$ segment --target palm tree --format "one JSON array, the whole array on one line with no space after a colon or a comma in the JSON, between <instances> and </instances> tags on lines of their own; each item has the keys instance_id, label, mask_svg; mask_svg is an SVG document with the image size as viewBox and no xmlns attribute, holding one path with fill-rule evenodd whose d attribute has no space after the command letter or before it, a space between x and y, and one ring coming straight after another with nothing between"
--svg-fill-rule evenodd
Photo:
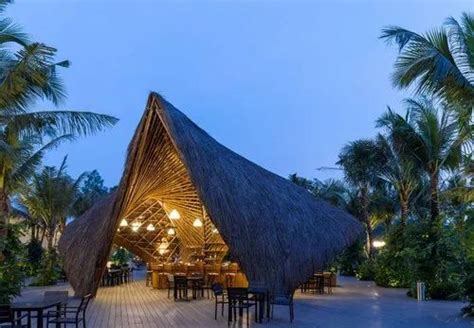
<instances>
[{"instance_id":1,"label":"palm tree","mask_svg":"<svg viewBox=\"0 0 474 328\"><path fill-rule=\"evenodd\" d=\"M419 170L414 162L407 158L397 145L387 137L379 134L377 137L377 142L383 150L385 161L384 165L381 168L380 177L393 187L396 192L400 208L400 221L402 226L406 225L409 214L409 209L413 194L417 189L419 185Z\"/></svg>"},{"instance_id":2,"label":"palm tree","mask_svg":"<svg viewBox=\"0 0 474 328\"><path fill-rule=\"evenodd\" d=\"M400 88L406 88L414 84L417 94L430 94L441 97L462 106L471 116L474 103L474 16L469 13L463 13L459 22L452 17L447 19L444 25L439 28L430 31L423 35L397 26L390 26L383 29L381 37L389 43L396 42L399 47L399 55L395 63L395 70L392 77L394 85Z\"/></svg>"},{"instance_id":3,"label":"palm tree","mask_svg":"<svg viewBox=\"0 0 474 328\"><path fill-rule=\"evenodd\" d=\"M324 181L320 181L316 179L314 179L312 193L317 197L325 200L337 207L346 209L348 201L348 191L346 186L343 181L338 180L334 179L329 179Z\"/></svg>"},{"instance_id":4,"label":"palm tree","mask_svg":"<svg viewBox=\"0 0 474 328\"><path fill-rule=\"evenodd\" d=\"M430 182L429 190L430 196L430 212L431 222L436 222L439 217L439 196L440 174L442 170L455 169L460 163L462 156L462 145L468 140L468 135L460 132L460 128L452 113L448 107L442 106L440 110L434 102L426 98L408 99L405 102L407 106L407 116L403 117L390 109L378 119L377 126L386 128L389 133L389 137L404 156L417 165L426 173Z\"/></svg>"},{"instance_id":5,"label":"palm tree","mask_svg":"<svg viewBox=\"0 0 474 328\"><path fill-rule=\"evenodd\" d=\"M339 155L339 160L337 164L343 167L346 181L357 191L357 196L359 204L359 219L365 224L367 235L367 251L369 256L373 256L372 244L373 238L373 228L369 211L370 197L371 190L379 183L379 170L382 165L383 158L380 147L372 140L362 139L350 143L343 148Z\"/></svg>"},{"instance_id":6,"label":"palm tree","mask_svg":"<svg viewBox=\"0 0 474 328\"><path fill-rule=\"evenodd\" d=\"M41 172L34 174L29 188L24 188L20 194L20 200L27 210L29 215L38 220L46 233L47 246L49 252L53 252L57 235L63 231L67 219L70 215L73 207L79 196L79 186L85 174L74 180L66 174L66 157L58 170L54 167L44 167Z\"/></svg>"},{"instance_id":7,"label":"palm tree","mask_svg":"<svg viewBox=\"0 0 474 328\"><path fill-rule=\"evenodd\" d=\"M26 37L16 25L6 18L0 18L0 258L3 251L3 240L7 234L8 216L10 212L9 200L10 196L21 184L26 182L34 170L40 163L43 156L46 151L57 146L63 141L70 140L77 136L84 136L93 134L115 124L118 120L114 117L88 112L54 111L28 112L29 107L38 99L49 100L55 105L61 104L65 97L65 89L57 72L57 67L68 67L69 61L56 62L54 57L57 50L40 43L29 43ZM0 0L0 14L3 14L5 7L10 1ZM19 50L5 46L11 42L21 46Z\"/></svg>"}]
</instances>

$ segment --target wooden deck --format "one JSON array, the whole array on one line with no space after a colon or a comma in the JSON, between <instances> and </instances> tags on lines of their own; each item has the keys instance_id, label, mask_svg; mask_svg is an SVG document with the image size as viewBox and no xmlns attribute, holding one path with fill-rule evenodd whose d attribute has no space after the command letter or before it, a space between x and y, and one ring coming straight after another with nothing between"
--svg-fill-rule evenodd
<instances>
[{"instance_id":1,"label":"wooden deck","mask_svg":"<svg viewBox=\"0 0 474 328\"><path fill-rule=\"evenodd\" d=\"M253 314L251 310L250 326L266 328L280 327L348 327L352 328L389 327L474 327L474 322L460 317L458 313L463 303L435 301L418 302L405 296L404 290L375 287L372 282L359 282L352 278L341 277L340 282L344 287L335 288L333 295L301 295L298 291L295 296L295 313L296 319L291 326L287 307L276 308L274 320L260 324L253 323ZM214 321L214 301L206 299L187 302L175 302L167 297L167 291L154 289L145 286L144 280L139 277L135 282L115 287L100 288L87 313L87 327L95 327L138 327L142 328L149 327L227 327L226 314ZM51 287L29 287L23 290L21 300L30 300L41 299L45 290L68 290L72 291L67 283ZM246 327L245 317L243 322L234 323L231 327Z\"/></svg>"}]
</instances>

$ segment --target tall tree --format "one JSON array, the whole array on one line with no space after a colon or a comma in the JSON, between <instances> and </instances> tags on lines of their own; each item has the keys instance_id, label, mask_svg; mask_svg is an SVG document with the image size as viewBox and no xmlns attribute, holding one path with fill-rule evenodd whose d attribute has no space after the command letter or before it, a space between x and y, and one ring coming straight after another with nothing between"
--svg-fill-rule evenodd
<instances>
[{"instance_id":1,"label":"tall tree","mask_svg":"<svg viewBox=\"0 0 474 328\"><path fill-rule=\"evenodd\" d=\"M66 157L59 168L45 166L40 172L33 175L30 187L23 190L20 195L20 199L22 203L27 209L30 216L36 219L39 219L46 233L48 251L53 253L57 234L64 228L67 218L71 215L72 209L79 196L79 186L85 174L81 175L78 179L74 180L66 173Z\"/></svg>"},{"instance_id":2,"label":"tall tree","mask_svg":"<svg viewBox=\"0 0 474 328\"><path fill-rule=\"evenodd\" d=\"M387 129L392 140L404 153L409 158L423 169L430 181L430 212L431 220L434 224L439 219L439 198L440 172L445 169L454 169L459 165L462 157L461 147L466 140L467 135L461 133L458 124L449 108L445 107L440 108L432 101L426 98L406 99L407 111L407 116L403 117L390 109L378 119L377 125Z\"/></svg>"},{"instance_id":3,"label":"tall tree","mask_svg":"<svg viewBox=\"0 0 474 328\"><path fill-rule=\"evenodd\" d=\"M389 138L382 135L378 135L376 140L382 149L385 159L383 166L380 169L380 177L390 184L397 193L400 210L400 221L402 226L406 225L409 214L410 204L414 193L419 186L420 172L417 165L409 158L405 156L403 151Z\"/></svg>"},{"instance_id":4,"label":"tall tree","mask_svg":"<svg viewBox=\"0 0 474 328\"><path fill-rule=\"evenodd\" d=\"M84 181L80 189L80 194L76 203L73 208L73 216L78 217L84 213L89 209L99 200L108 194L109 194L109 189L104 186L104 181L97 170L94 170L85 174Z\"/></svg>"},{"instance_id":5,"label":"tall tree","mask_svg":"<svg viewBox=\"0 0 474 328\"><path fill-rule=\"evenodd\" d=\"M12 192L22 183L26 182L30 175L39 164L45 152L63 141L70 140L76 136L91 135L115 124L117 120L110 116L86 112L56 111L28 112L32 105L39 99L51 101L55 105L61 104L65 97L65 89L57 71L58 67L68 67L69 61L55 62L56 50L41 43L31 43L23 32L7 18L3 17L5 7L10 1L0 0L0 77L0 258L3 250L4 240L7 234L8 216L10 211L9 198ZM11 42L16 43L17 47L7 47Z\"/></svg>"},{"instance_id":6,"label":"tall tree","mask_svg":"<svg viewBox=\"0 0 474 328\"><path fill-rule=\"evenodd\" d=\"M369 196L372 189L377 185L379 170L382 165L383 158L380 147L372 140L362 139L350 143L343 147L339 155L339 160L337 164L343 167L346 181L357 190L357 195L360 206L360 213L359 218L365 226L367 234L367 251L369 256L373 256L373 250L372 246L373 238L373 228L371 218L369 211L370 200Z\"/></svg>"}]
</instances>

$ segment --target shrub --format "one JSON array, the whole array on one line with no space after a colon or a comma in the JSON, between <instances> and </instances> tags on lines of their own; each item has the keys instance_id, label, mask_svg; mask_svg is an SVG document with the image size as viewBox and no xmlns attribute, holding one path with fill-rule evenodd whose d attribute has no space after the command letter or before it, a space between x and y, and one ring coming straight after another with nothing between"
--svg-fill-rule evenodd
<instances>
[{"instance_id":1,"label":"shrub","mask_svg":"<svg viewBox=\"0 0 474 328\"><path fill-rule=\"evenodd\" d=\"M43 249L41 243L36 239L32 239L27 245L27 264L29 268L29 275L33 276L37 274L41 266L41 262L43 254Z\"/></svg>"},{"instance_id":2,"label":"shrub","mask_svg":"<svg viewBox=\"0 0 474 328\"><path fill-rule=\"evenodd\" d=\"M9 224L8 227L8 233L5 242L4 260L0 265L0 304L9 304L13 297L20 295L21 288L24 277L24 271L21 265L18 265L22 260L24 254L24 250L19 238L21 226Z\"/></svg>"},{"instance_id":3,"label":"shrub","mask_svg":"<svg viewBox=\"0 0 474 328\"><path fill-rule=\"evenodd\" d=\"M376 264L374 260L373 259L369 259L360 265L359 265L356 271L356 277L361 280L367 281L368 280L373 280L375 279L376 271Z\"/></svg>"},{"instance_id":4,"label":"shrub","mask_svg":"<svg viewBox=\"0 0 474 328\"><path fill-rule=\"evenodd\" d=\"M432 284L428 286L427 296L432 299L445 300L451 299L450 300L459 298L456 295L458 290L458 286L459 285L454 282L438 282Z\"/></svg>"},{"instance_id":5,"label":"shrub","mask_svg":"<svg viewBox=\"0 0 474 328\"><path fill-rule=\"evenodd\" d=\"M364 250L364 240L359 240L345 250L336 260L334 266L339 270L342 275L355 276L357 270L359 266L367 260Z\"/></svg>"}]
</instances>

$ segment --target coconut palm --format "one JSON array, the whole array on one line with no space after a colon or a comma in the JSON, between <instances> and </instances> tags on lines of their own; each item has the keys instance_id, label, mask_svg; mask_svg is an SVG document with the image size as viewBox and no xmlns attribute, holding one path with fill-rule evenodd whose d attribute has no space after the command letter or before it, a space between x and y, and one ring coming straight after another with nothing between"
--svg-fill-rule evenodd
<instances>
[{"instance_id":1,"label":"coconut palm","mask_svg":"<svg viewBox=\"0 0 474 328\"><path fill-rule=\"evenodd\" d=\"M45 152L57 146L63 141L70 140L77 136L84 136L93 134L115 124L117 120L113 117L89 112L53 111L30 112L29 110L36 100L49 100L55 105L61 104L65 97L65 89L57 71L58 67L65 67L69 66L69 61L55 62L55 56L56 50L41 43L29 43L26 37L16 25L6 18L0 18L0 255L3 248L3 240L7 233L8 215L10 211L9 200L10 196L18 186L27 181L30 175L39 164ZM0 16L4 11L5 7L10 1L0 0ZM20 49L6 47L10 41L20 45Z\"/></svg>"},{"instance_id":2,"label":"coconut palm","mask_svg":"<svg viewBox=\"0 0 474 328\"><path fill-rule=\"evenodd\" d=\"M429 191L430 195L430 216L433 223L439 218L439 196L440 174L442 170L454 169L460 164L462 156L462 145L468 140L468 136L460 132L460 128L451 111L445 106L440 107L432 101L426 98L408 99L404 102L407 106L407 116L403 117L390 109L377 120L377 126L386 128L389 133L389 137L405 156L418 165L428 176L430 183Z\"/></svg>"},{"instance_id":3,"label":"coconut palm","mask_svg":"<svg viewBox=\"0 0 474 328\"><path fill-rule=\"evenodd\" d=\"M345 209L347 207L348 197L348 191L346 186L343 181L338 180L334 179L329 179L324 181L320 181L315 179L313 183L312 193L317 197L325 200L337 207Z\"/></svg>"},{"instance_id":4,"label":"coconut palm","mask_svg":"<svg viewBox=\"0 0 474 328\"><path fill-rule=\"evenodd\" d=\"M20 200L27 210L29 215L39 221L40 226L45 230L47 243L48 247L48 251L53 252L57 235L61 232L65 226L66 220L71 213L74 204L79 196L79 186L84 175L81 175L78 179L74 180L66 174L66 157L58 170L54 167L44 167L41 172L34 174L29 188L24 188L20 194Z\"/></svg>"},{"instance_id":5,"label":"coconut palm","mask_svg":"<svg viewBox=\"0 0 474 328\"><path fill-rule=\"evenodd\" d=\"M343 147L339 155L339 161L336 163L341 166L344 170L345 179L357 192L359 212L359 218L365 226L367 234L367 251L369 256L373 256L372 246L373 236L373 228L369 211L370 193L376 187L379 182L379 170L383 163L383 158L380 147L372 140L362 139L350 143Z\"/></svg>"},{"instance_id":6,"label":"coconut palm","mask_svg":"<svg viewBox=\"0 0 474 328\"><path fill-rule=\"evenodd\" d=\"M398 26L390 26L383 29L381 37L388 42L396 42L399 47L399 55L395 63L395 69L392 77L394 85L400 88L405 88L414 85L417 94L432 94L457 103L465 108L471 114L474 103L474 15L467 13L463 13L459 22L453 18L448 18L443 26L428 32L422 35Z\"/></svg>"},{"instance_id":7,"label":"coconut palm","mask_svg":"<svg viewBox=\"0 0 474 328\"><path fill-rule=\"evenodd\" d=\"M384 165L381 168L380 177L393 187L397 194L400 210L400 221L402 226L406 225L408 219L411 200L414 193L417 189L419 185L419 181L420 171L415 163L405 156L398 146L393 143L389 138L379 134L377 137L377 142L383 150L385 161Z\"/></svg>"}]
</instances>

